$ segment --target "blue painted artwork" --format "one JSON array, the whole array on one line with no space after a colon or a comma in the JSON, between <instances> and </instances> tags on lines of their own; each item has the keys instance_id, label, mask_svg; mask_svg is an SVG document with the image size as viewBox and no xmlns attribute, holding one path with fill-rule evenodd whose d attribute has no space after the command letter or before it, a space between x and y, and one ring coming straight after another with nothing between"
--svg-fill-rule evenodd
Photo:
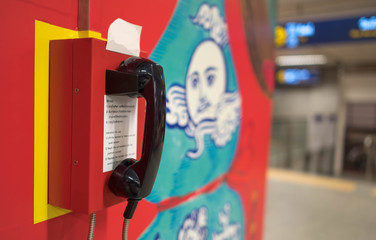
<instances>
[{"instance_id":1,"label":"blue painted artwork","mask_svg":"<svg viewBox=\"0 0 376 240\"><path fill-rule=\"evenodd\" d=\"M237 240L244 239L244 234L243 211L240 199L235 192L230 189L225 183L218 189L212 193L208 194L202 195L191 201L185 203L175 208L160 213L152 224L140 238L142 240L153 239L164 240L168 239L185 240Z\"/></svg>"},{"instance_id":2,"label":"blue painted artwork","mask_svg":"<svg viewBox=\"0 0 376 240\"><path fill-rule=\"evenodd\" d=\"M170 23L161 39L151 55L150 58L164 67L167 93L167 124L163 154L159 172L152 192L148 200L155 203L172 196L181 196L193 191L209 183L221 175L227 172L233 160L239 133L240 109L241 100L237 88L237 82L229 46L226 21L224 15L224 5L222 1L193 1L181 0L178 4Z\"/></svg>"},{"instance_id":3,"label":"blue painted artwork","mask_svg":"<svg viewBox=\"0 0 376 240\"><path fill-rule=\"evenodd\" d=\"M186 135L194 139L196 143L195 149L186 151L187 156L192 159L198 159L205 149L204 136L209 135L216 147L224 147L232 138L232 136L239 124L240 99L238 92L226 92L226 68L224 58L221 49L218 44L211 40L207 40L200 43L195 50L190 61L185 82L185 86L178 85L174 85L169 88L167 92L167 125L170 127L178 127L185 131ZM209 62L207 56L212 56Z\"/></svg>"},{"instance_id":4,"label":"blue painted artwork","mask_svg":"<svg viewBox=\"0 0 376 240\"><path fill-rule=\"evenodd\" d=\"M229 41L223 1L195 1L181 0L177 4L174 14L161 39L149 58L164 67L167 95L167 108L165 140L161 163L155 184L152 191L147 200L156 204L164 200L177 196L184 196L206 186L229 171L235 153L239 131L241 101L229 45ZM242 239L243 233L243 212L240 199L234 191L223 182L214 192L206 193L172 208L159 213L155 220L140 239L157 239L161 240L182 239L212 239L217 240L224 239Z\"/></svg>"}]
</instances>

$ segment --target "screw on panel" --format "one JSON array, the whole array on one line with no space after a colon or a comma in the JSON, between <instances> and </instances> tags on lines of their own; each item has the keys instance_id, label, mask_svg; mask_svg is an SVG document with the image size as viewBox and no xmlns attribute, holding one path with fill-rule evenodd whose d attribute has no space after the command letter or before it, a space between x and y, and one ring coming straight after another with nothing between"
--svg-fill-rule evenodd
<instances>
[{"instance_id":1,"label":"screw on panel","mask_svg":"<svg viewBox=\"0 0 376 240\"><path fill-rule=\"evenodd\" d=\"M78 165L78 161L76 159L73 163L74 165Z\"/></svg>"},{"instance_id":2,"label":"screw on panel","mask_svg":"<svg viewBox=\"0 0 376 240\"><path fill-rule=\"evenodd\" d=\"M77 88L75 88L75 93L78 93L79 91L79 89Z\"/></svg>"}]
</instances>

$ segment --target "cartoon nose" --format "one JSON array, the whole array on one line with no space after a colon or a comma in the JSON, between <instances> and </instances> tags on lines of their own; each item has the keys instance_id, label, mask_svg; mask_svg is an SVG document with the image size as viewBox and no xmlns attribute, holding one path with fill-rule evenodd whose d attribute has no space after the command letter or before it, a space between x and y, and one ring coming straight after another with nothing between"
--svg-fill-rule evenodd
<instances>
[{"instance_id":1,"label":"cartoon nose","mask_svg":"<svg viewBox=\"0 0 376 240\"><path fill-rule=\"evenodd\" d=\"M199 87L198 89L200 102L201 102L201 101L206 99L206 96L203 84L201 83L200 82Z\"/></svg>"},{"instance_id":2,"label":"cartoon nose","mask_svg":"<svg viewBox=\"0 0 376 240\"><path fill-rule=\"evenodd\" d=\"M201 96L200 99L200 103L204 103L207 102L206 96Z\"/></svg>"},{"instance_id":3,"label":"cartoon nose","mask_svg":"<svg viewBox=\"0 0 376 240\"><path fill-rule=\"evenodd\" d=\"M207 102L207 97L203 89L202 88L201 86L199 89L199 97L200 103L204 103Z\"/></svg>"}]
</instances>

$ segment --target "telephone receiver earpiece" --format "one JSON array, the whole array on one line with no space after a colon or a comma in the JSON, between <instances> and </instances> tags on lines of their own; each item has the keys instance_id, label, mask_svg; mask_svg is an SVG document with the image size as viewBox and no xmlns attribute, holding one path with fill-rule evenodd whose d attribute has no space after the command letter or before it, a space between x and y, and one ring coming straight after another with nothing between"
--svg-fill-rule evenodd
<instances>
[{"instance_id":1,"label":"telephone receiver earpiece","mask_svg":"<svg viewBox=\"0 0 376 240\"><path fill-rule=\"evenodd\" d=\"M158 170L161 158L163 147L165 129L166 113L166 100L163 68L150 60L137 57L131 57L121 63L117 71L110 70L106 70L106 95L125 95L135 97L143 97L146 101L146 106L144 130L142 152L140 160L130 159L123 160L113 171L110 177L108 185L110 189L115 195L129 199L138 200L149 195L152 189Z\"/></svg>"}]
</instances>

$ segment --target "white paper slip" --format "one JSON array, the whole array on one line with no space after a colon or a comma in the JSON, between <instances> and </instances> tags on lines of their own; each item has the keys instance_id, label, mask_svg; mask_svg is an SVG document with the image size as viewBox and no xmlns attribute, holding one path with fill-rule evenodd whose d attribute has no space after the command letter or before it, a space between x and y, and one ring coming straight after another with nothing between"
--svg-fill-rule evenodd
<instances>
[{"instance_id":1,"label":"white paper slip","mask_svg":"<svg viewBox=\"0 0 376 240\"><path fill-rule=\"evenodd\" d=\"M127 158L136 158L137 146L137 98L131 98L127 96L111 96L105 95L104 100L104 129L103 152L103 172L111 171L123 160Z\"/></svg>"},{"instance_id":2,"label":"white paper slip","mask_svg":"<svg viewBox=\"0 0 376 240\"><path fill-rule=\"evenodd\" d=\"M110 25L108 32L108 38L107 42L106 49L110 51L126 54L128 55L139 56L140 52L140 39L141 35L142 27L125 21L119 18Z\"/></svg>"}]
</instances>

